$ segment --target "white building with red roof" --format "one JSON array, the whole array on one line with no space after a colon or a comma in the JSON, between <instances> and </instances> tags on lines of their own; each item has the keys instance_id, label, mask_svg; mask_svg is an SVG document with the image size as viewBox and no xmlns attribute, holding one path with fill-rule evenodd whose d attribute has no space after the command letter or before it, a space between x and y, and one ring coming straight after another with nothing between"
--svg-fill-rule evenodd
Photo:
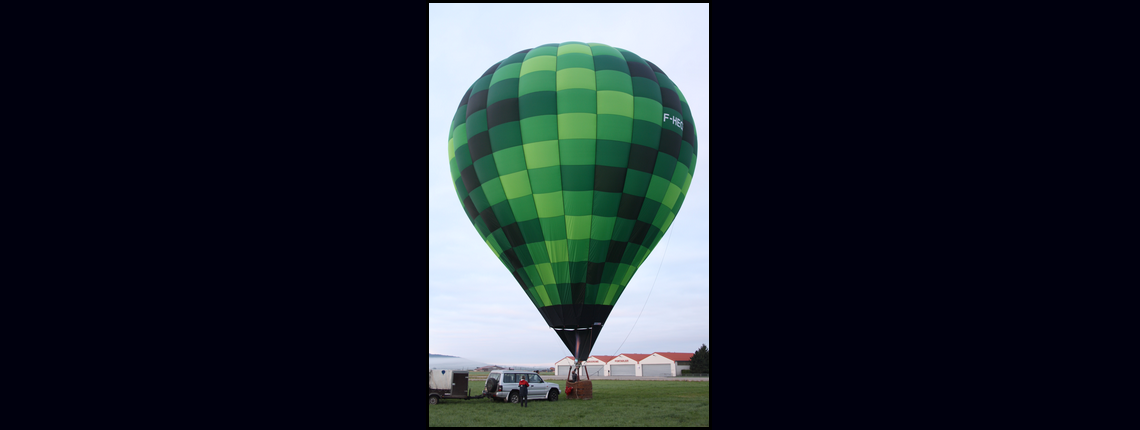
<instances>
[{"instance_id":1,"label":"white building with red roof","mask_svg":"<svg viewBox=\"0 0 1140 430\"><path fill-rule=\"evenodd\" d=\"M608 362L616 356L598 355L592 355L587 360L582 363L582 368L586 370L579 376L586 377L587 371L589 376L602 376L606 374ZM567 356L555 363L555 375L567 376L570 371L573 367L574 363L573 357Z\"/></svg>"},{"instance_id":2,"label":"white building with red roof","mask_svg":"<svg viewBox=\"0 0 1140 430\"><path fill-rule=\"evenodd\" d=\"M608 362L616 356L591 355L583 364L583 368L587 371L589 376L605 376L608 369Z\"/></svg>"},{"instance_id":3,"label":"white building with red roof","mask_svg":"<svg viewBox=\"0 0 1140 430\"><path fill-rule=\"evenodd\" d=\"M650 356L652 354L629 353L619 354L619 355L610 362L609 371L609 376L640 376L640 369L639 362L643 359Z\"/></svg>"},{"instance_id":4,"label":"white building with red roof","mask_svg":"<svg viewBox=\"0 0 1140 430\"><path fill-rule=\"evenodd\" d=\"M590 377L597 376L645 376L649 377L672 376L680 376L682 370L688 369L693 353L665 352L655 352L650 354L638 353L626 353L615 356L601 355L590 356L583 364ZM555 375L566 377L575 364L572 356L566 356L555 363ZM583 373L582 378L588 377Z\"/></svg>"},{"instance_id":5,"label":"white building with red roof","mask_svg":"<svg viewBox=\"0 0 1140 430\"><path fill-rule=\"evenodd\" d=\"M643 359L639 363L641 370L640 376L680 376L682 370L689 369L689 367L693 353L663 352L656 352Z\"/></svg>"},{"instance_id":6,"label":"white building with red roof","mask_svg":"<svg viewBox=\"0 0 1140 430\"><path fill-rule=\"evenodd\" d=\"M566 356L560 360L555 363L555 375L562 376L568 376L569 372L573 367L574 363L574 360L572 356Z\"/></svg>"}]
</instances>

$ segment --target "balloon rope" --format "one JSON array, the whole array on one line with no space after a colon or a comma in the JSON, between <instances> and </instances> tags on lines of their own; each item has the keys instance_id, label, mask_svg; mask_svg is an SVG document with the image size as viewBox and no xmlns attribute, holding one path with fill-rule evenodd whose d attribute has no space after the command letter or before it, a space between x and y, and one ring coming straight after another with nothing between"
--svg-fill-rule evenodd
<instances>
[{"instance_id":1,"label":"balloon rope","mask_svg":"<svg viewBox=\"0 0 1140 430\"><path fill-rule=\"evenodd\" d=\"M655 285L657 277L658 276L664 261L668 246L671 236L672 231L669 231L665 248L663 251L662 256L661 262L656 273L649 293L643 306L630 331L625 338L613 355L616 356L625 342L628 338L636 324L644 310L650 296Z\"/></svg>"}]
</instances>

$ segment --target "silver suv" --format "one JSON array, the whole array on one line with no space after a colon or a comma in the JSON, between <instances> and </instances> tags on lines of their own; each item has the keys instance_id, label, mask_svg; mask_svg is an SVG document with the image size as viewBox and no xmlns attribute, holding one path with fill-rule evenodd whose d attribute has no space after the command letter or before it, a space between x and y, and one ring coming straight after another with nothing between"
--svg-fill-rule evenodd
<instances>
[{"instance_id":1,"label":"silver suv","mask_svg":"<svg viewBox=\"0 0 1140 430\"><path fill-rule=\"evenodd\" d=\"M520 378L524 378L529 382L528 395L528 400L539 400L544 399L557 402L560 390L558 383L546 382L539 375L533 372L509 370L494 370L489 373L482 393L496 402L502 402L519 403L520 392L518 385Z\"/></svg>"}]
</instances>

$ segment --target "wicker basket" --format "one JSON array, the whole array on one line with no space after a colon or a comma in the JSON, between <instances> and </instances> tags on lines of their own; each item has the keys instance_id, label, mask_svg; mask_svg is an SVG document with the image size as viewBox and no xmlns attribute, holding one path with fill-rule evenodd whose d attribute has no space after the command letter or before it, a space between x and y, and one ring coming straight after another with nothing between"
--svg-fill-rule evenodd
<instances>
[{"instance_id":1,"label":"wicker basket","mask_svg":"<svg viewBox=\"0 0 1140 430\"><path fill-rule=\"evenodd\" d=\"M566 395L566 399L592 399L592 382L588 380L584 381L572 382L565 383L569 391Z\"/></svg>"}]
</instances>

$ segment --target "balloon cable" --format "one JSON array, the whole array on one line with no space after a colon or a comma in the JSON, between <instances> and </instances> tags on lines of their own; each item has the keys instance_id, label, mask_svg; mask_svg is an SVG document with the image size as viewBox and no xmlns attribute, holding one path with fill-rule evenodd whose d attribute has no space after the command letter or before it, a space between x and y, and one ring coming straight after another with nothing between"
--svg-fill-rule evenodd
<instances>
[{"instance_id":1,"label":"balloon cable","mask_svg":"<svg viewBox=\"0 0 1140 430\"><path fill-rule=\"evenodd\" d=\"M630 331L613 355L616 356L628 338L644 310L648 302L650 296L655 285L657 277L659 274L665 258L672 231L670 229L667 239L665 247L663 250L661 262L658 267L658 270L655 275L653 283L651 284L651 288L644 304Z\"/></svg>"}]
</instances>

